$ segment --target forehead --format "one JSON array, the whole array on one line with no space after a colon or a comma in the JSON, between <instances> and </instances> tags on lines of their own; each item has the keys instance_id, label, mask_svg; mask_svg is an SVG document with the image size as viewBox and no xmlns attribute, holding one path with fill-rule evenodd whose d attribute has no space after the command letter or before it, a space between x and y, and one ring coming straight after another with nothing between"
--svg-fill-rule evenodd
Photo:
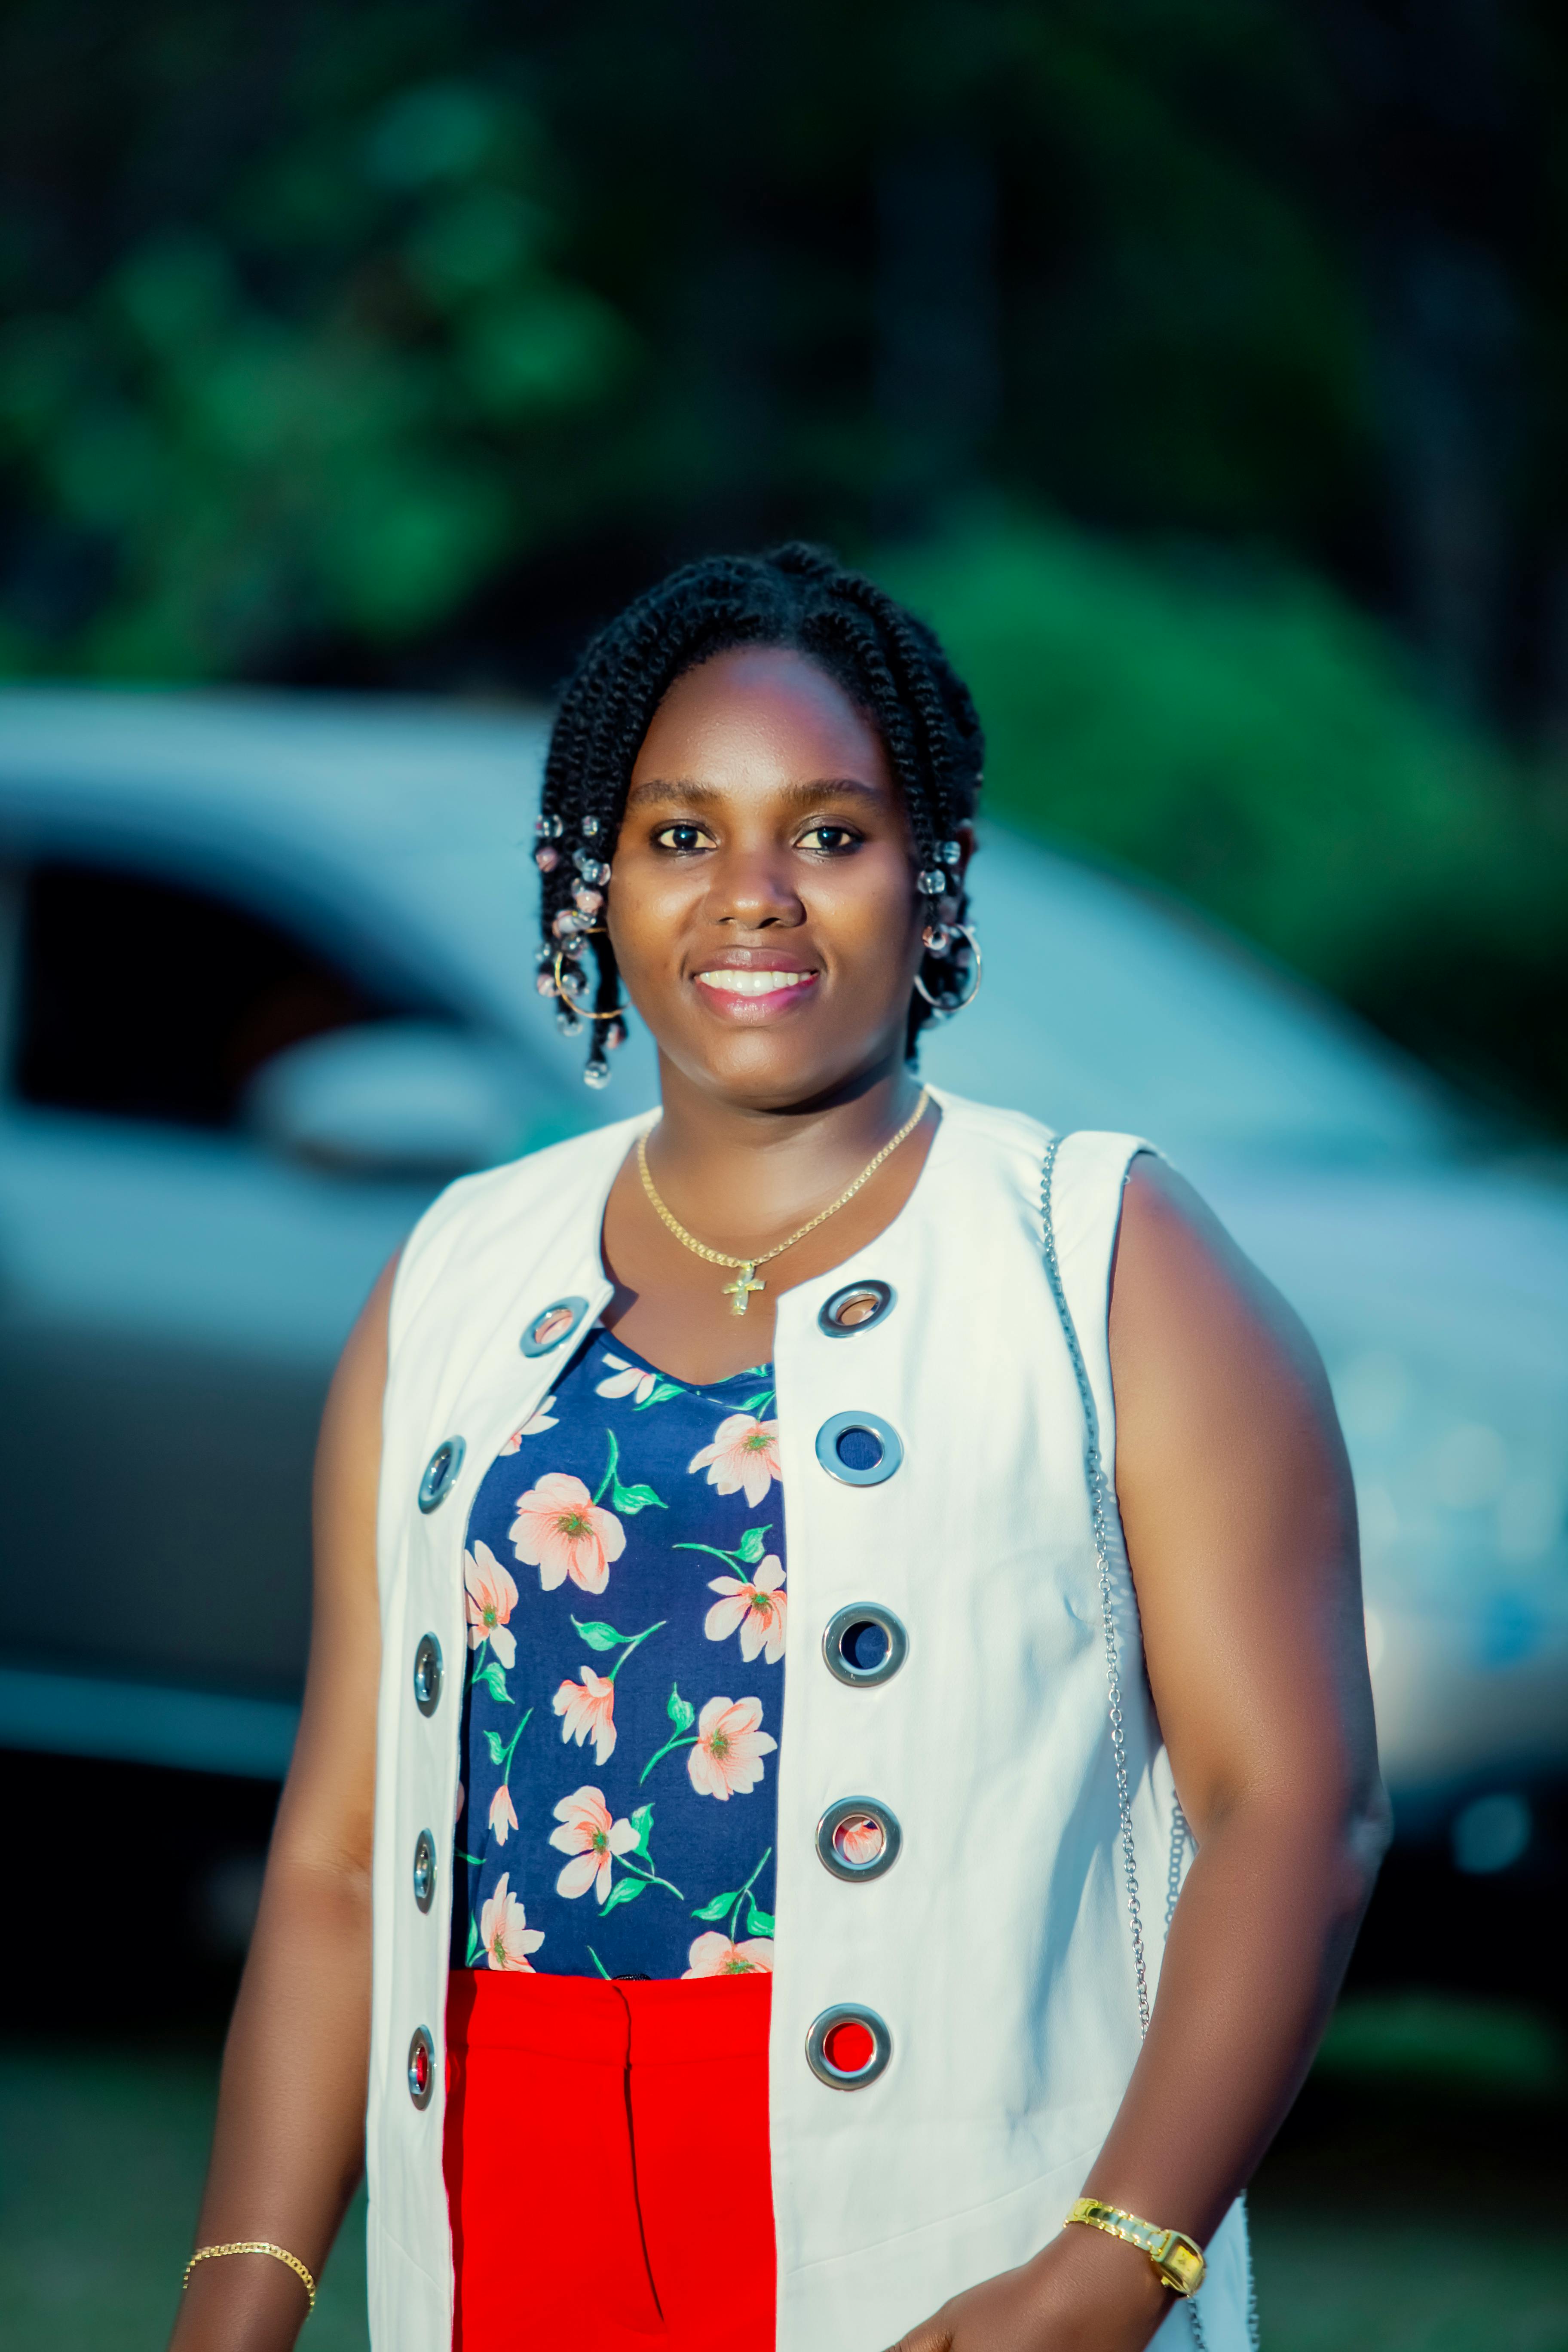
<instances>
[{"instance_id":1,"label":"forehead","mask_svg":"<svg viewBox=\"0 0 1568 2352\"><path fill-rule=\"evenodd\" d=\"M824 668L792 648L741 646L718 654L674 681L655 713L633 768L633 786L654 781L700 782L715 785L853 778L894 792L893 780L881 738L870 718Z\"/></svg>"}]
</instances>

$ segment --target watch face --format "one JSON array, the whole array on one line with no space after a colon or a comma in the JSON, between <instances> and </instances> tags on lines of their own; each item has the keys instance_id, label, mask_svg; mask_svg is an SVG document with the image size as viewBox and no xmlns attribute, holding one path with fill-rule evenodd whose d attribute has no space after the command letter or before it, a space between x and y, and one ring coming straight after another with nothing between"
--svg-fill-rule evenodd
<instances>
[{"instance_id":1,"label":"watch face","mask_svg":"<svg viewBox=\"0 0 1568 2352\"><path fill-rule=\"evenodd\" d=\"M1180 2239L1174 2239L1163 2254L1155 2260L1155 2266L1175 2289L1186 2296L1195 2293L1204 2277L1205 2266L1203 2255L1189 2243Z\"/></svg>"}]
</instances>

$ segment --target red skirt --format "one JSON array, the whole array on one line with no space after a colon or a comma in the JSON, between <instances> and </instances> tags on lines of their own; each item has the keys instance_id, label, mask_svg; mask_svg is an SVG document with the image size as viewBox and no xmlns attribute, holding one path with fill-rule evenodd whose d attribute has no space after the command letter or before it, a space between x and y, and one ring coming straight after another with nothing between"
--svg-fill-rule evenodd
<instances>
[{"instance_id":1,"label":"red skirt","mask_svg":"<svg viewBox=\"0 0 1568 2352\"><path fill-rule=\"evenodd\" d=\"M684 1980L626 1981L465 1970L451 1974L447 2010L447 2102L444 2156L456 2273L454 2352L521 2352L552 2343L581 2352L773 2352L775 2268L768 2126L767 2056L771 1978L763 1973Z\"/></svg>"}]
</instances>

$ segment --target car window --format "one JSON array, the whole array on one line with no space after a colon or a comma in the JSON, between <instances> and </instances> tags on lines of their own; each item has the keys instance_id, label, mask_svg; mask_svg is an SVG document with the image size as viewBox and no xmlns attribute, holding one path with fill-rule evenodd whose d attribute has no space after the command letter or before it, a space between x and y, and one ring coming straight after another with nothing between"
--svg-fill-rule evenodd
<instances>
[{"instance_id":1,"label":"car window","mask_svg":"<svg viewBox=\"0 0 1568 2352\"><path fill-rule=\"evenodd\" d=\"M231 1124L247 1082L260 1065L282 1048L323 1032L419 1009L378 994L300 938L237 901L178 881L90 862L40 861L24 878L12 1066L12 1090L27 1104L208 1129Z\"/></svg>"}]
</instances>

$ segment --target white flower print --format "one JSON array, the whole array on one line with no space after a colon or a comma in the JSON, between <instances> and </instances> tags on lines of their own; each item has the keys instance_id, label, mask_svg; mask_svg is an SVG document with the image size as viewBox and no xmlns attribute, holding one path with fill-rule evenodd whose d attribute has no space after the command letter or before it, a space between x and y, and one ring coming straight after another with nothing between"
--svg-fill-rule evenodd
<instances>
[{"instance_id":1,"label":"white flower print","mask_svg":"<svg viewBox=\"0 0 1568 2352\"><path fill-rule=\"evenodd\" d=\"M659 1381L657 1372L640 1370L605 1349L601 1361L613 1369L610 1377L596 1383L595 1393L602 1397L614 1398L633 1395L637 1405L645 1404Z\"/></svg>"},{"instance_id":2,"label":"white flower print","mask_svg":"<svg viewBox=\"0 0 1568 2352\"><path fill-rule=\"evenodd\" d=\"M552 1393L542 1399L531 1416L508 1437L498 1449L502 1455L514 1454L519 1451L523 1437L539 1435L559 1424L551 1412L557 1399Z\"/></svg>"},{"instance_id":3,"label":"white flower print","mask_svg":"<svg viewBox=\"0 0 1568 2352\"><path fill-rule=\"evenodd\" d=\"M778 1421L764 1422L743 1411L726 1417L720 1424L712 1443L694 1454L688 1467L692 1474L706 1466L708 1480L722 1496L743 1490L748 1505L755 1508L763 1501L773 1480L782 1480L777 1441Z\"/></svg>"},{"instance_id":4,"label":"white flower print","mask_svg":"<svg viewBox=\"0 0 1568 2352\"><path fill-rule=\"evenodd\" d=\"M704 1622L704 1632L710 1641L723 1641L739 1629L742 1658L750 1664L765 1649L766 1663L777 1664L784 1655L786 1603L784 1567L777 1555L766 1554L750 1581L728 1575L710 1580L710 1590L723 1596L710 1608Z\"/></svg>"}]
</instances>

